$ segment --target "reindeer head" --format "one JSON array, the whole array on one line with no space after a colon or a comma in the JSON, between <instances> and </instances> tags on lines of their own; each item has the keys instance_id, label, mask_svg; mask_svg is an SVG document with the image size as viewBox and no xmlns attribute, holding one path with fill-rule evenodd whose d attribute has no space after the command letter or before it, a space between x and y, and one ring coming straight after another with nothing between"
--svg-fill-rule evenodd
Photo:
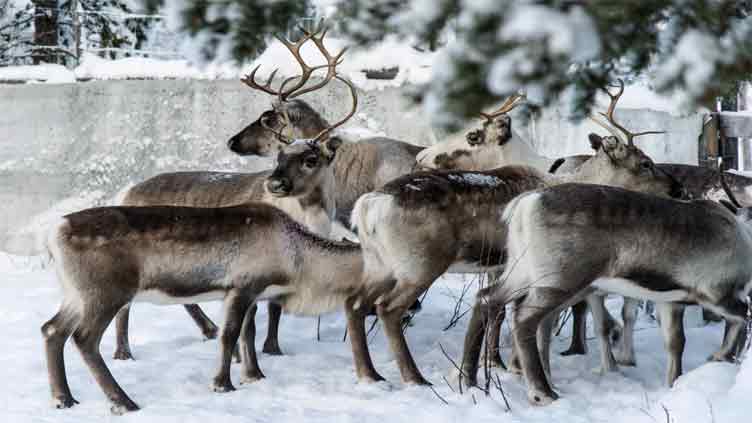
<instances>
[{"instance_id":1,"label":"reindeer head","mask_svg":"<svg viewBox=\"0 0 752 423\"><path fill-rule=\"evenodd\" d=\"M291 53L303 71L301 75L285 79L277 90L270 87L277 70L273 71L266 82L262 84L256 81L255 76L260 66L256 66L250 74L240 80L251 88L277 97L270 110L264 111L259 118L228 140L228 148L239 155L255 155L271 157L286 146L280 139L280 135L288 139L312 139L329 126L325 119L306 102L295 98L323 87L336 77L336 66L340 64L346 48L334 56L329 53L323 42L327 29L320 27L317 31L309 32L300 27L304 35L296 43L283 38L276 37ZM309 66L303 59L299 49L310 39L328 62L324 65ZM327 74L321 82L308 87L304 86L315 70L327 68Z\"/></svg>"},{"instance_id":2,"label":"reindeer head","mask_svg":"<svg viewBox=\"0 0 752 423\"><path fill-rule=\"evenodd\" d=\"M309 193L322 185L325 179L330 177L329 169L338 148L342 142L339 137L331 137L324 141L318 142L304 140L295 142L285 147L278 153L276 167L266 181L266 190L271 194L278 197L293 196L301 196Z\"/></svg>"},{"instance_id":3,"label":"reindeer head","mask_svg":"<svg viewBox=\"0 0 752 423\"><path fill-rule=\"evenodd\" d=\"M661 133L661 131L649 131L637 133L631 132L616 121L613 115L617 103L624 90L623 80L619 80L620 88L616 95L606 90L611 99L607 112L599 114L607 118L608 124L599 120L593 116L589 118L610 132L613 135L602 137L593 133L589 134L589 140L592 148L596 151L596 155L583 163L572 176L576 181L621 187L626 189L675 198L686 198L686 193L682 185L670 175L656 166L654 162L644 152L634 145L633 140L636 136Z\"/></svg>"},{"instance_id":4,"label":"reindeer head","mask_svg":"<svg viewBox=\"0 0 752 423\"><path fill-rule=\"evenodd\" d=\"M510 142L514 136L512 129L512 121L508 113L524 99L520 94L507 99L501 107L492 113L480 113L484 120L482 128L468 132L464 139L455 139L440 143L424 150L417 157L418 163L422 168L456 170L486 170L513 163L504 157L508 150L514 149L516 142Z\"/></svg>"},{"instance_id":5,"label":"reindeer head","mask_svg":"<svg viewBox=\"0 0 752 423\"><path fill-rule=\"evenodd\" d=\"M328 122L306 102L299 99L283 102L275 101L271 109L264 111L259 118L228 140L228 149L240 155L254 155L266 157L272 157L286 145L278 140L277 133L282 133L287 137L293 139L311 139L328 126Z\"/></svg>"},{"instance_id":6,"label":"reindeer head","mask_svg":"<svg viewBox=\"0 0 752 423\"><path fill-rule=\"evenodd\" d=\"M335 74L334 78L343 82L348 86L352 99L352 107L349 113L341 120L324 128L315 137L308 139L292 139L286 136L282 131L269 128L274 134L278 142L285 146L277 155L277 164L274 170L267 180L265 189L274 196L300 196L311 192L321 186L325 178L333 178L333 173L330 166L342 141L339 137L329 137L330 133L336 128L342 125L354 115L357 109L357 91L351 82Z\"/></svg>"}]
</instances>

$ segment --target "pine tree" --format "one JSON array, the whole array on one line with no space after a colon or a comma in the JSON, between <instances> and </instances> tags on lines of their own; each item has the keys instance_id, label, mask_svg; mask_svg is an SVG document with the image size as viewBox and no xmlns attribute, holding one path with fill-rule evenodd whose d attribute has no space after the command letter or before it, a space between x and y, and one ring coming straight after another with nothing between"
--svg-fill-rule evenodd
<instances>
[{"instance_id":1,"label":"pine tree","mask_svg":"<svg viewBox=\"0 0 752 423\"><path fill-rule=\"evenodd\" d=\"M573 108L582 116L590 110L596 91L617 77L648 74L659 91L684 90L690 104L709 104L749 75L752 63L752 2L734 0L661 0L620 2L606 1L527 1L465 2L458 0L371 1L355 0L352 5L341 9L342 28L355 39L369 43L378 42L386 33L395 33L426 43L435 43L441 35L451 33L455 38L447 47L439 62L442 67L424 93L441 123L450 124L458 122L456 118L474 115L480 108L523 88L529 95L547 105L568 88L573 88Z\"/></svg>"},{"instance_id":2,"label":"pine tree","mask_svg":"<svg viewBox=\"0 0 752 423\"><path fill-rule=\"evenodd\" d=\"M283 32L293 27L299 19L305 17L311 9L309 0L227 0L220 2L208 0L144 0L151 12L165 7L177 10L180 16L179 30L187 34L199 45L198 60L208 61L216 59L242 61L255 58L266 49L268 40L272 34Z\"/></svg>"},{"instance_id":3,"label":"pine tree","mask_svg":"<svg viewBox=\"0 0 752 423\"><path fill-rule=\"evenodd\" d=\"M34 10L30 2L25 5L20 5L11 0L0 0L0 66L7 65L22 65L31 63L31 52L34 15Z\"/></svg>"}]
</instances>

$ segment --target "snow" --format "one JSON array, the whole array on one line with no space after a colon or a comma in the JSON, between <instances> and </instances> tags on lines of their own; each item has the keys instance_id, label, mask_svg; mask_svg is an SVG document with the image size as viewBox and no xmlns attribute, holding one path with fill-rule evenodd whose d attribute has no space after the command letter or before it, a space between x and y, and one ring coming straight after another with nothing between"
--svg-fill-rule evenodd
<instances>
[{"instance_id":1,"label":"snow","mask_svg":"<svg viewBox=\"0 0 752 423\"><path fill-rule=\"evenodd\" d=\"M300 74L300 67L285 46L277 40L273 40L265 52L249 64L240 66L227 62L215 61L199 68L187 60L166 60L138 57L109 60L90 53L85 53L79 65L71 71L60 65L21 66L0 68L0 81L42 81L50 83L71 83L77 80L144 79L238 79L260 64L257 79L265 79L274 69L278 68L277 78L282 78ZM362 89L369 90L406 84L421 84L429 81L431 74L431 66L435 53L417 51L409 44L392 37L373 47L366 49L353 49L344 54L345 60L338 68L338 72L351 80ZM397 66L401 69L393 80L366 80L364 70L378 70ZM309 42L301 50L301 55L309 65L314 66L326 63L314 44ZM331 53L336 53L347 45L342 39L328 37L324 43ZM316 75L323 75L326 70L320 70Z\"/></svg>"},{"instance_id":2,"label":"snow","mask_svg":"<svg viewBox=\"0 0 752 423\"><path fill-rule=\"evenodd\" d=\"M573 7L566 13L559 12L549 7L533 5L518 5L512 9L511 14L504 25L499 30L499 38L506 41L529 42L545 42L548 48L553 53L571 56L574 61L580 62L595 58L600 53L600 40L595 28L594 23L588 14L580 7Z\"/></svg>"},{"instance_id":3,"label":"snow","mask_svg":"<svg viewBox=\"0 0 752 423\"><path fill-rule=\"evenodd\" d=\"M682 79L692 95L700 96L714 74L716 62L725 62L726 51L720 48L715 37L702 31L692 29L683 34L677 43L675 53L659 66L656 72L656 80L659 85L665 85L678 78Z\"/></svg>"},{"instance_id":4,"label":"snow","mask_svg":"<svg viewBox=\"0 0 752 423\"><path fill-rule=\"evenodd\" d=\"M450 180L461 183L473 186L488 187L496 187L502 182L501 179L495 176L478 173L464 173L460 174L451 174L447 176Z\"/></svg>"},{"instance_id":5,"label":"snow","mask_svg":"<svg viewBox=\"0 0 752 423\"><path fill-rule=\"evenodd\" d=\"M65 353L69 384L80 404L67 411L51 408L40 326L55 313L61 299L59 286L50 265L38 258L10 256L0 253L0 270L5 277L0 286L0 307L4 311L0 327L5 339L0 360L0 374L5 382L0 388L0 422L73 422L114 419L124 422L207 422L287 421L341 422L454 422L460 420L478 422L645 422L666 421L663 407L669 410L673 422L740 422L749 415L746 405L752 391L752 364L748 361L741 366L723 363L705 363L705 357L719 346L723 328L717 324L700 327L688 325L685 372L672 390L663 386L666 359L660 334L653 321L641 314L636 335L638 366L603 376L591 370L599 365L597 346L591 339L589 355L577 357L552 356L553 381L562 398L548 407L538 408L527 404L524 384L518 376L498 373L511 407L509 413L498 390L488 397L476 390L460 395L453 378L453 367L440 351L442 346L455 361L460 356L467 315L453 329L443 332L464 284L474 280L471 276L455 275L440 278L429 291L422 309L407 332L408 342L422 371L434 384L433 389L449 403L445 405L428 387L404 386L379 325L371 337L371 349L377 368L389 382L370 384L356 382L349 345L341 341L346 321L341 313L323 316L321 327L321 343L316 341L316 319L283 316L280 339L285 356L260 355L260 365L268 378L250 385L239 385L239 365L233 364L232 376L238 390L227 394L213 393L209 387L217 362L218 349L215 341L204 341L182 308L139 304L132 308L131 332L135 361L123 362L110 359L115 344L112 326L104 335L101 349L107 364L124 389L143 409L122 417L111 418L108 403L70 341ZM257 347L264 341L266 315L265 307L259 309ZM568 343L568 328L553 342L553 351L562 351ZM220 303L205 303L206 312L219 322ZM618 299L608 302L612 310L618 309ZM509 354L508 334L502 351Z\"/></svg>"},{"instance_id":6,"label":"snow","mask_svg":"<svg viewBox=\"0 0 752 423\"><path fill-rule=\"evenodd\" d=\"M76 81L75 75L69 70L62 65L52 64L42 64L34 66L20 66L0 67L0 82L36 81L40 81L50 83L71 83Z\"/></svg>"},{"instance_id":7,"label":"snow","mask_svg":"<svg viewBox=\"0 0 752 423\"><path fill-rule=\"evenodd\" d=\"M203 75L198 69L191 67L186 60L162 60L149 58L133 57L114 60L105 59L90 53L85 53L79 66L75 68L74 72L76 79L97 79L101 80L112 79L132 79L137 78L150 79L199 78Z\"/></svg>"}]
</instances>

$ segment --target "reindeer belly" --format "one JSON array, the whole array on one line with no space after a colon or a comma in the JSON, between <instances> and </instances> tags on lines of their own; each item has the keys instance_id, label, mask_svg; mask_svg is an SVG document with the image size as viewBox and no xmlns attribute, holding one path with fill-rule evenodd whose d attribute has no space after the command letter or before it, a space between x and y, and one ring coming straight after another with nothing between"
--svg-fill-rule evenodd
<instances>
[{"instance_id":1,"label":"reindeer belly","mask_svg":"<svg viewBox=\"0 0 752 423\"><path fill-rule=\"evenodd\" d=\"M223 290L215 290L204 292L199 294L182 296L178 293L172 293L157 289L149 289L140 292L133 298L132 302L143 302L160 305L191 304L212 301L222 300L227 292Z\"/></svg>"},{"instance_id":2,"label":"reindeer belly","mask_svg":"<svg viewBox=\"0 0 752 423\"><path fill-rule=\"evenodd\" d=\"M660 302L691 302L691 297L688 291L676 285L666 284L656 284L651 286L650 281L640 282L630 279L605 277L596 279L591 286L606 292L620 295L631 298Z\"/></svg>"}]
</instances>

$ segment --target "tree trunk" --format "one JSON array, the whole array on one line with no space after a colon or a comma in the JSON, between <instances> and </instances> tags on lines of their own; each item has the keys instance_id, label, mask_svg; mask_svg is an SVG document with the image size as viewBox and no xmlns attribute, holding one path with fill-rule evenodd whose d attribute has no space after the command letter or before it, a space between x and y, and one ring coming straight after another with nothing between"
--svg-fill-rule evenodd
<instances>
[{"instance_id":1,"label":"tree trunk","mask_svg":"<svg viewBox=\"0 0 752 423\"><path fill-rule=\"evenodd\" d=\"M34 64L45 63L59 63L59 57L56 50L58 46L58 7L57 0L32 0L35 7L34 31L33 42L34 46L32 55Z\"/></svg>"}]
</instances>

